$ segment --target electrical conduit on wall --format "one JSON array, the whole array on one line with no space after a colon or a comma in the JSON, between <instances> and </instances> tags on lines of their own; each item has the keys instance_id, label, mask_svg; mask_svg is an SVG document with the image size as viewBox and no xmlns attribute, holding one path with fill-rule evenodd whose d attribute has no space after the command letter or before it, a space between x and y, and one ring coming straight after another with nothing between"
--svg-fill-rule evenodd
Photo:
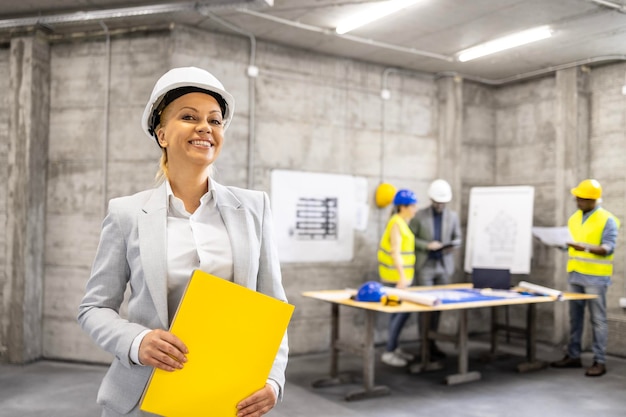
<instances>
[{"instance_id":1,"label":"electrical conduit on wall","mask_svg":"<svg viewBox=\"0 0 626 417\"><path fill-rule=\"evenodd\" d=\"M110 92L111 64L111 52L110 35L108 27L103 21L99 21L100 26L103 28L106 37L105 50L105 64L106 68L105 77L104 105L103 148L103 206L103 218L106 213L108 202L108 162L109 122Z\"/></svg>"},{"instance_id":2,"label":"electrical conduit on wall","mask_svg":"<svg viewBox=\"0 0 626 417\"><path fill-rule=\"evenodd\" d=\"M256 88L256 78L258 75L258 69L255 65L256 49L256 39L254 35L216 16L204 8L198 7L197 9L198 13L213 20L227 28L239 33L247 36L250 40L250 48L249 65L247 70L249 91L249 117L248 140L247 182L247 189L253 189L254 185L254 152L256 139L255 128L255 124L256 100L255 96Z\"/></svg>"}]
</instances>

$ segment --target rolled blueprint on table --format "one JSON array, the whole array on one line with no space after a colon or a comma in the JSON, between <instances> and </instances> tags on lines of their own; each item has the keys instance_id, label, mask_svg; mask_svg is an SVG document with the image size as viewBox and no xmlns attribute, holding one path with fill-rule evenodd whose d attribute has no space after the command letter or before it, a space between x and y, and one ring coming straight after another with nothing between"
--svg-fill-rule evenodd
<instances>
[{"instance_id":1,"label":"rolled blueprint on table","mask_svg":"<svg viewBox=\"0 0 626 417\"><path fill-rule=\"evenodd\" d=\"M517 285L523 289L535 293L554 297L560 300L563 298L563 292L558 290L526 282L527 281L522 281Z\"/></svg>"},{"instance_id":2,"label":"rolled blueprint on table","mask_svg":"<svg viewBox=\"0 0 626 417\"><path fill-rule=\"evenodd\" d=\"M437 305L441 303L441 299L433 295L425 294L418 291L411 291L402 289L392 288L385 288L385 291L387 294L399 296L397 297L402 300L424 305L433 306Z\"/></svg>"}]
</instances>

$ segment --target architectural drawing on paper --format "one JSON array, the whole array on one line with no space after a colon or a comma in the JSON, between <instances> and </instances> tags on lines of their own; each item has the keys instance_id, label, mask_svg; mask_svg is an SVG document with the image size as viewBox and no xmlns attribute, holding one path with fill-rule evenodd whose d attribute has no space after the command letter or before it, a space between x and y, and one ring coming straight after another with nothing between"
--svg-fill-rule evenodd
<instances>
[{"instance_id":1,"label":"architectural drawing on paper","mask_svg":"<svg viewBox=\"0 0 626 417\"><path fill-rule=\"evenodd\" d=\"M293 233L296 238L303 240L315 240L319 239L328 240L336 240L338 236L338 198L310 198L300 197L297 202L295 227Z\"/></svg>"}]
</instances>

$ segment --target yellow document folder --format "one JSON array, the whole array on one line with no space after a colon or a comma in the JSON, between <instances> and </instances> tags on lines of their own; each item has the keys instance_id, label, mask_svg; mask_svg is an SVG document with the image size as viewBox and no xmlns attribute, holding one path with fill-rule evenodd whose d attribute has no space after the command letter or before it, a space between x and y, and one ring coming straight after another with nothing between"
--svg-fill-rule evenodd
<instances>
[{"instance_id":1,"label":"yellow document folder","mask_svg":"<svg viewBox=\"0 0 626 417\"><path fill-rule=\"evenodd\" d=\"M225 417L236 416L236 404L264 386L293 312L294 306L196 269L193 274L169 330L182 340L188 348L189 352L183 369L172 372L154 369L142 398L141 410L169 417L183 417L206 416Z\"/></svg>"}]
</instances>

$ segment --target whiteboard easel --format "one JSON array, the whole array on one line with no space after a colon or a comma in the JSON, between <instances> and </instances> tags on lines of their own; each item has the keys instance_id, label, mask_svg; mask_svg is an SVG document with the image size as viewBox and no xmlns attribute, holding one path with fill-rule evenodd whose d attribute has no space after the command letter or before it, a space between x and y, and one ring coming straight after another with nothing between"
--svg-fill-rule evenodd
<instances>
[{"instance_id":1,"label":"whiteboard easel","mask_svg":"<svg viewBox=\"0 0 626 417\"><path fill-rule=\"evenodd\" d=\"M534 195L534 187L528 186L505 186L503 187L475 187L470 190L465 260L465 271L471 273L473 268L485 268L508 269L513 273L522 274L530 273L532 242L532 230Z\"/></svg>"}]
</instances>

